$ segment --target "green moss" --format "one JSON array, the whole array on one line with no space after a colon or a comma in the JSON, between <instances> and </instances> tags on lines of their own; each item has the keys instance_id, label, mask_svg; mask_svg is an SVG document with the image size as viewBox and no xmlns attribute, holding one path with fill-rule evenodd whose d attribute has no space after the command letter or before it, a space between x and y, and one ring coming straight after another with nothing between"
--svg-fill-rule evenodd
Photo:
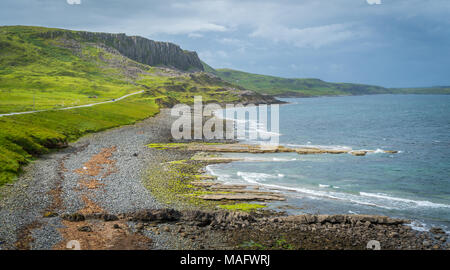
<instances>
[{"instance_id":1,"label":"green moss","mask_svg":"<svg viewBox=\"0 0 450 270\"><path fill-rule=\"evenodd\" d=\"M161 202L177 208L188 208L193 206L197 206L210 208L215 206L214 203L205 201L198 198L198 196L206 192L203 188L192 185L191 182L196 181L195 175L199 169L206 165L204 163L188 160L176 161L167 163L157 164L151 164L148 170L148 176L143 181L145 187Z\"/></svg>"},{"instance_id":2,"label":"green moss","mask_svg":"<svg viewBox=\"0 0 450 270\"><path fill-rule=\"evenodd\" d=\"M208 163L190 160L183 160L181 161L175 161L158 164L151 164L148 170L148 175L143 181L144 186L155 196L157 200L173 207L182 209L196 207L211 209L215 209L220 202L203 200L199 196L210 194L228 194L233 192L221 192L207 190L206 188L193 185L192 182L198 182L198 176L197 174L199 169L207 165Z\"/></svg>"},{"instance_id":3,"label":"green moss","mask_svg":"<svg viewBox=\"0 0 450 270\"><path fill-rule=\"evenodd\" d=\"M170 149L182 149L186 148L191 145L220 145L224 143L218 143L198 142L192 142L190 143L152 143L147 145L147 147L159 149L163 150Z\"/></svg>"},{"instance_id":4,"label":"green moss","mask_svg":"<svg viewBox=\"0 0 450 270\"><path fill-rule=\"evenodd\" d=\"M151 143L153 144L148 144L147 147L152 148L161 149L161 150L177 148L183 148L187 147L187 144L185 143Z\"/></svg>"},{"instance_id":5,"label":"green moss","mask_svg":"<svg viewBox=\"0 0 450 270\"><path fill-rule=\"evenodd\" d=\"M188 161L186 160L175 160L177 161L172 161L168 163L170 164L182 164Z\"/></svg>"},{"instance_id":6,"label":"green moss","mask_svg":"<svg viewBox=\"0 0 450 270\"><path fill-rule=\"evenodd\" d=\"M263 245L252 240L249 241L246 241L240 244L238 247L242 249L259 250L264 250L269 249Z\"/></svg>"},{"instance_id":7,"label":"green moss","mask_svg":"<svg viewBox=\"0 0 450 270\"><path fill-rule=\"evenodd\" d=\"M248 212L257 210L258 209L265 208L266 206L261 204L251 203L236 203L238 204L233 204L221 205L217 206L223 209L237 211L244 211Z\"/></svg>"},{"instance_id":8,"label":"green moss","mask_svg":"<svg viewBox=\"0 0 450 270\"><path fill-rule=\"evenodd\" d=\"M297 248L292 244L291 244L287 241L285 237L283 237L276 239L272 240L272 243L269 243L266 245L253 241L255 240L246 241L237 246L240 247L238 248L249 250L294 250Z\"/></svg>"},{"instance_id":9,"label":"green moss","mask_svg":"<svg viewBox=\"0 0 450 270\"><path fill-rule=\"evenodd\" d=\"M288 250L293 250L295 249L294 245L291 244L283 237L279 239L276 242L275 248L277 249Z\"/></svg>"}]
</instances>

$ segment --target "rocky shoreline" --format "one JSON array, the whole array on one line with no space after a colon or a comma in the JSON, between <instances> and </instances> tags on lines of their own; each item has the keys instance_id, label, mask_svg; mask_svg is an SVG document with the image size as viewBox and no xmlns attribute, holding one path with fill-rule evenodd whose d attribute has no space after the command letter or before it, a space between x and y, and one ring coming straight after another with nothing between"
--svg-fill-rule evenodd
<instances>
[{"instance_id":1,"label":"rocky shoreline","mask_svg":"<svg viewBox=\"0 0 450 270\"><path fill-rule=\"evenodd\" d=\"M382 216L364 215L298 215L288 216L264 215L253 212L249 213L241 212L188 210L182 211L166 208L155 210L143 210L138 212L106 216L66 216L65 218L75 223L89 219L100 219L110 221L116 225L124 220L134 223L136 232L153 237L158 234L171 238L172 244L179 249L245 249L268 250L274 249L291 250L326 250L331 249L340 250L345 249L350 250L373 249L369 242L376 239L381 249L390 250L444 249L449 247L443 242L447 235L442 230L434 229L431 234L416 232L406 225L409 220L395 219Z\"/></svg>"},{"instance_id":2,"label":"rocky shoreline","mask_svg":"<svg viewBox=\"0 0 450 270\"><path fill-rule=\"evenodd\" d=\"M0 189L0 249L67 249L67 243L72 240L80 241L81 249L366 249L369 240L379 240L382 249L450 249L445 232L436 228L428 232L416 232L406 225L408 221L376 216L352 215L304 215L288 216L283 213L265 210L263 205L248 203L241 204L247 209L233 209L237 202L245 201L253 202L256 198L243 198L243 194L266 197L260 200L282 199L279 193L238 186L233 187L216 184L213 178L203 174L203 168L208 164L221 162L218 157L197 154L206 148L213 149L218 146L203 144L202 149L184 149L180 147L162 150L157 147L148 147L149 144L170 144L170 127L173 120L167 110L163 110L159 115L136 124L94 134L83 138L60 151L49 154L25 168L24 172L14 184ZM224 195L241 197L233 199ZM221 160L228 163L234 160Z\"/></svg>"}]
</instances>

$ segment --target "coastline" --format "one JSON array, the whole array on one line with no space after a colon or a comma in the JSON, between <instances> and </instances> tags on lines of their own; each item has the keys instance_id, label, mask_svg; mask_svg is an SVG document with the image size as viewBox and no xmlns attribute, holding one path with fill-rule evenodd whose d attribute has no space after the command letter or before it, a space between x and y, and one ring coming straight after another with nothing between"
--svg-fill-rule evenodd
<instances>
[{"instance_id":1,"label":"coastline","mask_svg":"<svg viewBox=\"0 0 450 270\"><path fill-rule=\"evenodd\" d=\"M136 124L113 129L86 136L64 149L45 156L25 168L25 172L13 185L1 189L0 212L0 249L65 249L65 241L77 238L85 249L366 249L367 242L375 238L380 240L382 249L446 249L445 243L440 241L445 235L438 231L434 234L414 231L404 225L405 221L372 216L350 215L307 215L289 216L284 213L261 210L245 212L190 205L184 209L161 201L144 187L143 181L153 172L147 169L153 165L158 167L162 163L191 159L195 153L178 149L154 149L145 145L170 143L169 137L172 120L165 109L160 114ZM199 166L207 164L197 160Z\"/></svg>"},{"instance_id":2,"label":"coastline","mask_svg":"<svg viewBox=\"0 0 450 270\"><path fill-rule=\"evenodd\" d=\"M258 217L256 221L249 226L253 228L245 231L242 227L240 233L236 233L233 237L241 239L248 237L250 244L245 248L254 249L268 248L283 249L366 249L361 240L369 236L375 239L381 239L385 248L392 249L445 249L449 247L445 243L447 237L435 232L446 233L437 228L432 228L431 233L415 231L409 226L410 220L403 220L386 223L375 221L381 216L371 215L312 215L308 214L302 215L288 215L283 210L271 211L262 211L263 208L246 212L251 216ZM317 239L321 238L325 244L329 242L330 235L324 237L331 231L336 239L341 239L339 244L332 245L324 244L306 245L302 247L289 244L283 247L276 244L273 239L279 237L284 241L285 237L298 240L297 235L304 233L303 240L307 239L319 230L322 236L313 236ZM210 159L206 158L201 172L207 173L207 165L235 162L241 160L230 158L220 157L220 149L215 149L211 152L219 153ZM190 146L181 146L174 142L175 147L167 147L170 143L157 146L166 151L179 151L181 147L186 151ZM190 151L205 153L203 151L220 146L221 145L205 145L193 147ZM253 233L254 228L258 231L270 232L272 241ZM205 176L207 186L214 186L215 177L207 174ZM350 243L344 236L354 233L358 236L352 238L356 242ZM239 204L243 201L228 199L224 196L226 202ZM236 226L227 227L222 225L221 230L237 230ZM363 217L361 221L348 222L349 216L357 219ZM401 239L398 243L387 244L388 240L392 242L392 238ZM275 203L269 199L263 202L265 206ZM251 203L259 203L258 200L247 200ZM251 185L244 185L246 189L252 189ZM201 211L202 207L194 207L197 211ZM268 245L257 245L258 241ZM318 151L326 155L327 151ZM223 183L219 183L220 186L227 186ZM298 222L305 219L309 222ZM387 151L393 154L397 151ZM368 216L370 221L363 218ZM224 146L231 146L234 144L227 144ZM232 152L239 152L235 148ZM195 154L187 158L192 159ZM294 206L284 205L288 208ZM211 230L211 225L206 227ZM183 143L189 145L189 141ZM206 185L200 185L203 189ZM268 188L269 192L274 191ZM237 245L242 248L242 245Z\"/></svg>"}]
</instances>

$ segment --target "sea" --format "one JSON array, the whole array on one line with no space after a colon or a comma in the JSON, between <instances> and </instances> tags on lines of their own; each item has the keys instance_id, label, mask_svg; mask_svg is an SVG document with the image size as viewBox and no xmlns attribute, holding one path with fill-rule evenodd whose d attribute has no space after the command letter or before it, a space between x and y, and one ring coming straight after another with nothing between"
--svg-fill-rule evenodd
<instances>
[{"instance_id":1,"label":"sea","mask_svg":"<svg viewBox=\"0 0 450 270\"><path fill-rule=\"evenodd\" d=\"M280 99L289 103L279 106L279 130L276 135L281 145L293 147L313 147L337 149L375 150L365 156L354 156L350 154L326 154L300 155L296 153L269 153L261 154L239 153L228 153L224 156L243 158L243 160L226 164L209 165L206 169L223 183L256 185L260 188L283 193L287 197L287 201L269 203L268 208L294 214L310 213L315 214L374 214L413 220L411 225L414 229L424 231L436 226L450 232L450 95L367 95L355 96L300 98ZM247 132L254 132L258 125L246 124ZM243 139L247 143L262 143L257 140ZM383 150L396 150L397 154L387 153ZM250 121L247 119L234 119L238 121Z\"/></svg>"}]
</instances>

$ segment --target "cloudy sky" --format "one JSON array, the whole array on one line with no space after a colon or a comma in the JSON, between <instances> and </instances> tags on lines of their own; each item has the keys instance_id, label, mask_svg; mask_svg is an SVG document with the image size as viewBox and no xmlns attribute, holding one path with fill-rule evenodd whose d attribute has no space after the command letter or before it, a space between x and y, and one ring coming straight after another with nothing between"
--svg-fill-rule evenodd
<instances>
[{"instance_id":1,"label":"cloudy sky","mask_svg":"<svg viewBox=\"0 0 450 270\"><path fill-rule=\"evenodd\" d=\"M351 82L375 84L389 87L450 85L450 0L284 0L270 1L262 0L198 1L176 0L155 1L145 0L0 0L0 25L34 25L82 30L125 33L131 35L139 35L156 40L170 41L178 44L185 49L197 51L202 59L215 68L225 67L257 73L288 77L312 77L335 82Z\"/></svg>"}]
</instances>

